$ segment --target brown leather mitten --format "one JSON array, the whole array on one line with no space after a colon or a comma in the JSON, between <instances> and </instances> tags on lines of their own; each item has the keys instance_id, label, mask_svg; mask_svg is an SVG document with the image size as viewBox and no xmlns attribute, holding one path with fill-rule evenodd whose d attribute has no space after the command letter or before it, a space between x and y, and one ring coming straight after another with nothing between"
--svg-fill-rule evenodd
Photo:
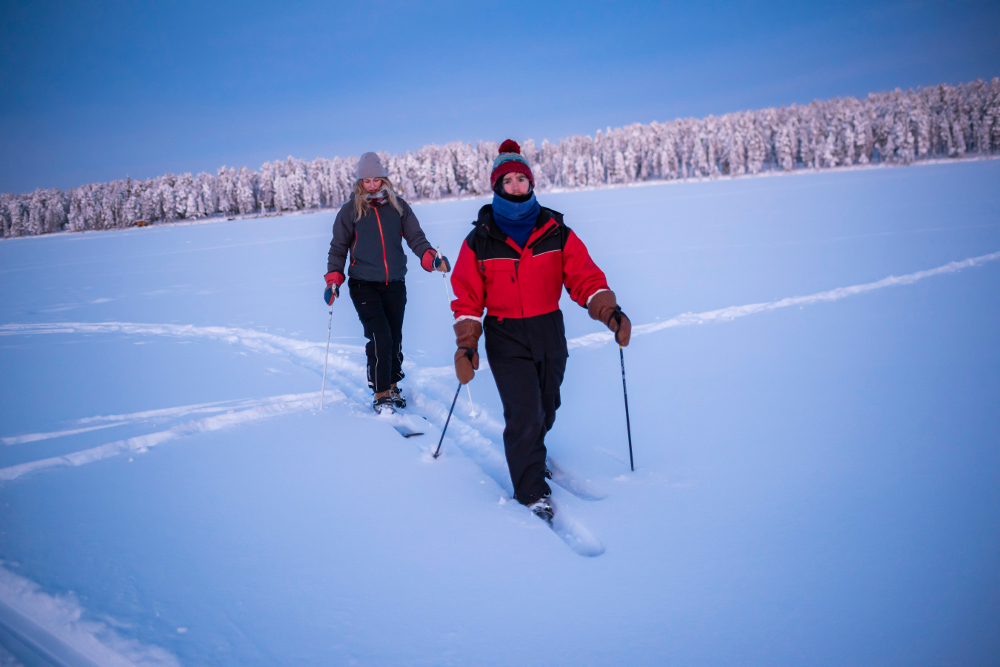
<instances>
[{"instance_id":1,"label":"brown leather mitten","mask_svg":"<svg viewBox=\"0 0 1000 667\"><path fill-rule=\"evenodd\" d=\"M623 346L627 346L630 340L631 322L618 306L614 292L610 291L604 291L596 294L592 297L588 306L588 312L591 318L604 323L615 335L616 342Z\"/></svg>"},{"instance_id":2,"label":"brown leather mitten","mask_svg":"<svg viewBox=\"0 0 1000 667\"><path fill-rule=\"evenodd\" d=\"M617 306L616 296L611 290L599 292L592 297L588 306L588 313L591 318L600 322L606 324Z\"/></svg>"},{"instance_id":3,"label":"brown leather mitten","mask_svg":"<svg viewBox=\"0 0 1000 667\"><path fill-rule=\"evenodd\" d=\"M456 336L456 344L458 348L455 354L456 375L462 385L466 384L472 380L479 365L478 347L478 341L482 333L482 324L476 320L462 320L454 325Z\"/></svg>"},{"instance_id":4,"label":"brown leather mitten","mask_svg":"<svg viewBox=\"0 0 1000 667\"><path fill-rule=\"evenodd\" d=\"M617 311L621 319L620 326L614 317L608 326L615 332L615 339L623 348L629 344L631 332L631 323L628 317L618 307Z\"/></svg>"}]
</instances>

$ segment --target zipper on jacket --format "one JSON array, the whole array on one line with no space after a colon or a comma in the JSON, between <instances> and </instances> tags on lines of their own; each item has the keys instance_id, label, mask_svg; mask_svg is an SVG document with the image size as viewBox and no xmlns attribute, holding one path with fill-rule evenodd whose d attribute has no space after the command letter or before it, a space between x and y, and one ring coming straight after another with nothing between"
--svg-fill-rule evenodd
<instances>
[{"instance_id":1,"label":"zipper on jacket","mask_svg":"<svg viewBox=\"0 0 1000 667\"><path fill-rule=\"evenodd\" d=\"M543 240L547 238L552 235L553 231L558 230L558 224L556 223L554 229L548 228L550 229L543 228L543 234L538 237L535 241L529 243L525 245L525 250L531 249L537 245ZM550 222L554 222L554 220L550 218Z\"/></svg>"},{"instance_id":2,"label":"zipper on jacket","mask_svg":"<svg viewBox=\"0 0 1000 667\"><path fill-rule=\"evenodd\" d=\"M372 207L376 214L382 245L383 253L383 257L386 274L386 285L390 284L389 283L389 274L387 264L387 259L386 255L383 231L381 226L380 217L378 213L377 207L374 206Z\"/></svg>"}]
</instances>

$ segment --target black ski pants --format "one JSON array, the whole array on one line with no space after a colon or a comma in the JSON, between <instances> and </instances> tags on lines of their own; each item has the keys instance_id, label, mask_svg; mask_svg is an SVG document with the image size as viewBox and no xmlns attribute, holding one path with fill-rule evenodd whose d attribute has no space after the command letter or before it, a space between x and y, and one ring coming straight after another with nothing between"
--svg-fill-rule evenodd
<instances>
[{"instance_id":1,"label":"black ski pants","mask_svg":"<svg viewBox=\"0 0 1000 667\"><path fill-rule=\"evenodd\" d=\"M490 368L495 379L504 409L505 428L503 434L505 453L516 499L527 506L551 494L546 478L546 458L545 435L552 428L560 401L560 388L564 375L568 354L562 312L557 310L544 315L527 318L498 318L491 316L484 317L485 342Z\"/></svg>"},{"instance_id":2,"label":"black ski pants","mask_svg":"<svg viewBox=\"0 0 1000 667\"><path fill-rule=\"evenodd\" d=\"M364 334L368 341L366 345L368 384L376 393L385 391L404 377L401 368L403 357L401 349L402 330L406 300L406 288L403 280L385 282L363 281L350 277L348 284L350 295L364 329Z\"/></svg>"}]
</instances>

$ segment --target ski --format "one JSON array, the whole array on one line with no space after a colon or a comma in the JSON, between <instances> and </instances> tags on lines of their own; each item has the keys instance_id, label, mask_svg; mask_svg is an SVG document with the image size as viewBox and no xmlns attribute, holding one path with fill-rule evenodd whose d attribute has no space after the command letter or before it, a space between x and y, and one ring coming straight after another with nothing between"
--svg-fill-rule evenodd
<instances>
[{"instance_id":1,"label":"ski","mask_svg":"<svg viewBox=\"0 0 1000 667\"><path fill-rule=\"evenodd\" d=\"M418 431L411 428L403 424L393 425L393 428L401 435L405 438L409 438L424 435L423 431Z\"/></svg>"},{"instance_id":2,"label":"ski","mask_svg":"<svg viewBox=\"0 0 1000 667\"><path fill-rule=\"evenodd\" d=\"M408 439L426 434L430 426L426 419L418 415L410 414L406 414L399 411L390 414L386 414L378 415L377 418L386 422L390 425L403 437Z\"/></svg>"},{"instance_id":3,"label":"ski","mask_svg":"<svg viewBox=\"0 0 1000 667\"><path fill-rule=\"evenodd\" d=\"M596 501L605 499L608 495L591 482L576 476L566 470L550 457L546 461L549 479L553 482L580 499L588 501Z\"/></svg>"},{"instance_id":4,"label":"ski","mask_svg":"<svg viewBox=\"0 0 1000 667\"><path fill-rule=\"evenodd\" d=\"M581 522L574 517L564 502L557 503L550 497L547 503L553 513L548 517L536 512L532 512L532 521L539 520L550 529L572 550L582 557L596 557L601 555L605 552L605 548L599 539Z\"/></svg>"}]
</instances>

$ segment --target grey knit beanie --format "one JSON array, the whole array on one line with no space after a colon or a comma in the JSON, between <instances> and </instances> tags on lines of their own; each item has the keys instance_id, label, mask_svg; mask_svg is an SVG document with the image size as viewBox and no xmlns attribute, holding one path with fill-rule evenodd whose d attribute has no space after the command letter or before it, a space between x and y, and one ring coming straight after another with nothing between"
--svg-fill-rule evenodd
<instances>
[{"instance_id":1,"label":"grey knit beanie","mask_svg":"<svg viewBox=\"0 0 1000 667\"><path fill-rule=\"evenodd\" d=\"M357 168L356 176L357 180L368 178L387 178L388 175L377 154L373 152L367 152L360 157Z\"/></svg>"}]
</instances>

